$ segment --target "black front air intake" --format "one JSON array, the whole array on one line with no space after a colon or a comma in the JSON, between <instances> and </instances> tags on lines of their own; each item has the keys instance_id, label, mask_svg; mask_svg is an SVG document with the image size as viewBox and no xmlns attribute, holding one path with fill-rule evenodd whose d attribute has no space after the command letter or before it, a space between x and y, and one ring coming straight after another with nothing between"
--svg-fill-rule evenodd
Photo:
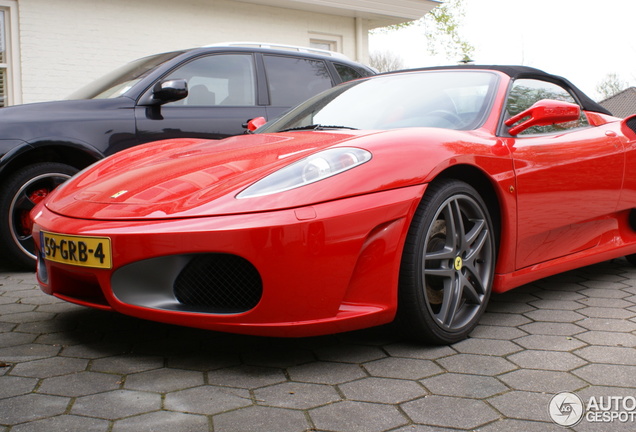
<instances>
[{"instance_id":1,"label":"black front air intake","mask_svg":"<svg viewBox=\"0 0 636 432\"><path fill-rule=\"evenodd\" d=\"M227 254L207 254L194 257L179 274L174 283L174 294L177 300L184 305L204 308L217 313L239 313L252 309L260 301L262 293L262 280L257 270L250 262L238 256Z\"/></svg>"}]
</instances>

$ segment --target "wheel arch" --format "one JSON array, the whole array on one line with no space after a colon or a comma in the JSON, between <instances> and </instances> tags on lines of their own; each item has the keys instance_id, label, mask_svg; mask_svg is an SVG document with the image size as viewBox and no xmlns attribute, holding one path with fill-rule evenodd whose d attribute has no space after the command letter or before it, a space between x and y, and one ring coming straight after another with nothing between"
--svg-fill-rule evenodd
<instances>
[{"instance_id":1,"label":"wheel arch","mask_svg":"<svg viewBox=\"0 0 636 432\"><path fill-rule=\"evenodd\" d=\"M501 210L502 206L495 188L491 179L488 175L478 168L471 165L455 165L446 169L437 175L431 182L441 179L454 179L462 181L473 187L479 194L484 201L491 217L495 232L497 256L499 251L502 227L502 214Z\"/></svg>"},{"instance_id":2,"label":"wheel arch","mask_svg":"<svg viewBox=\"0 0 636 432\"><path fill-rule=\"evenodd\" d=\"M99 152L85 145L70 142L60 141L40 141L38 142L25 145L6 155L1 162L0 167L0 178L6 178L18 170L24 167L35 163L44 162L55 162L64 163L72 166L80 170L97 161L103 157Z\"/></svg>"}]
</instances>

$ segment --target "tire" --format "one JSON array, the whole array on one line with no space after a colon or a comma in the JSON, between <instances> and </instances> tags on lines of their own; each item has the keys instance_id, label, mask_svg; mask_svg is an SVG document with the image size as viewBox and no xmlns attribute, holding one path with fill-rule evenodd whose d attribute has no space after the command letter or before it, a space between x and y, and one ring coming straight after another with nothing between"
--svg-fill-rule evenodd
<instances>
[{"instance_id":1,"label":"tire","mask_svg":"<svg viewBox=\"0 0 636 432\"><path fill-rule=\"evenodd\" d=\"M30 270L34 269L35 261L34 243L31 234L32 225L29 216L30 210L54 189L73 175L79 171L74 167L60 163L43 162L27 166L17 171L7 178L5 185L0 196L0 253L10 266Z\"/></svg>"},{"instance_id":2,"label":"tire","mask_svg":"<svg viewBox=\"0 0 636 432\"><path fill-rule=\"evenodd\" d=\"M465 339L474 328L485 311L491 293L496 261L496 245L494 228L487 207L475 189L460 180L444 179L430 184L413 218L405 244L400 274L398 313L397 320L408 337L424 342L438 344L449 344Z\"/></svg>"}]
</instances>

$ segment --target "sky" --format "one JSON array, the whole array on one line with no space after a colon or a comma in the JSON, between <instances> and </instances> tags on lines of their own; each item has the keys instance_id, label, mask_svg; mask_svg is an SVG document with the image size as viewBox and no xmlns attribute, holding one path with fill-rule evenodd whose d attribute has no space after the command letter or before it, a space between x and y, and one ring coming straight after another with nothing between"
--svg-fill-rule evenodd
<instances>
[{"instance_id":1,"label":"sky","mask_svg":"<svg viewBox=\"0 0 636 432\"><path fill-rule=\"evenodd\" d=\"M473 58L476 64L517 64L535 67L567 78L595 100L603 99L595 89L609 74L613 73L630 86L636 86L636 0L464 0L466 14L464 18L461 32L465 39L475 47ZM378 32L370 36L370 51L388 51L401 58L405 67L419 67L452 64L457 60L430 56L426 49L426 39L420 26L389 32Z\"/></svg>"}]
</instances>

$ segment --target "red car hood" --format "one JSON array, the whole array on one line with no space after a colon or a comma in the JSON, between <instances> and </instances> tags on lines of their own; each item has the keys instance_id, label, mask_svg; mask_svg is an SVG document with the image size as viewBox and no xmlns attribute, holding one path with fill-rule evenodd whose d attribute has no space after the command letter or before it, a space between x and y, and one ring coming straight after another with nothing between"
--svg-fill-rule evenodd
<instances>
[{"instance_id":1,"label":"red car hood","mask_svg":"<svg viewBox=\"0 0 636 432\"><path fill-rule=\"evenodd\" d=\"M121 152L90 167L56 190L46 202L47 208L56 213L75 218L109 220L154 219L232 214L306 205L322 200L339 198L344 192L330 192L328 196L318 187L313 195L305 186L300 193L288 192L262 197L236 200L236 194L264 176L308 155L332 146L355 146L355 141L372 133L371 132L299 132L271 135L260 134L236 137L218 141L179 139L152 143Z\"/></svg>"}]
</instances>

